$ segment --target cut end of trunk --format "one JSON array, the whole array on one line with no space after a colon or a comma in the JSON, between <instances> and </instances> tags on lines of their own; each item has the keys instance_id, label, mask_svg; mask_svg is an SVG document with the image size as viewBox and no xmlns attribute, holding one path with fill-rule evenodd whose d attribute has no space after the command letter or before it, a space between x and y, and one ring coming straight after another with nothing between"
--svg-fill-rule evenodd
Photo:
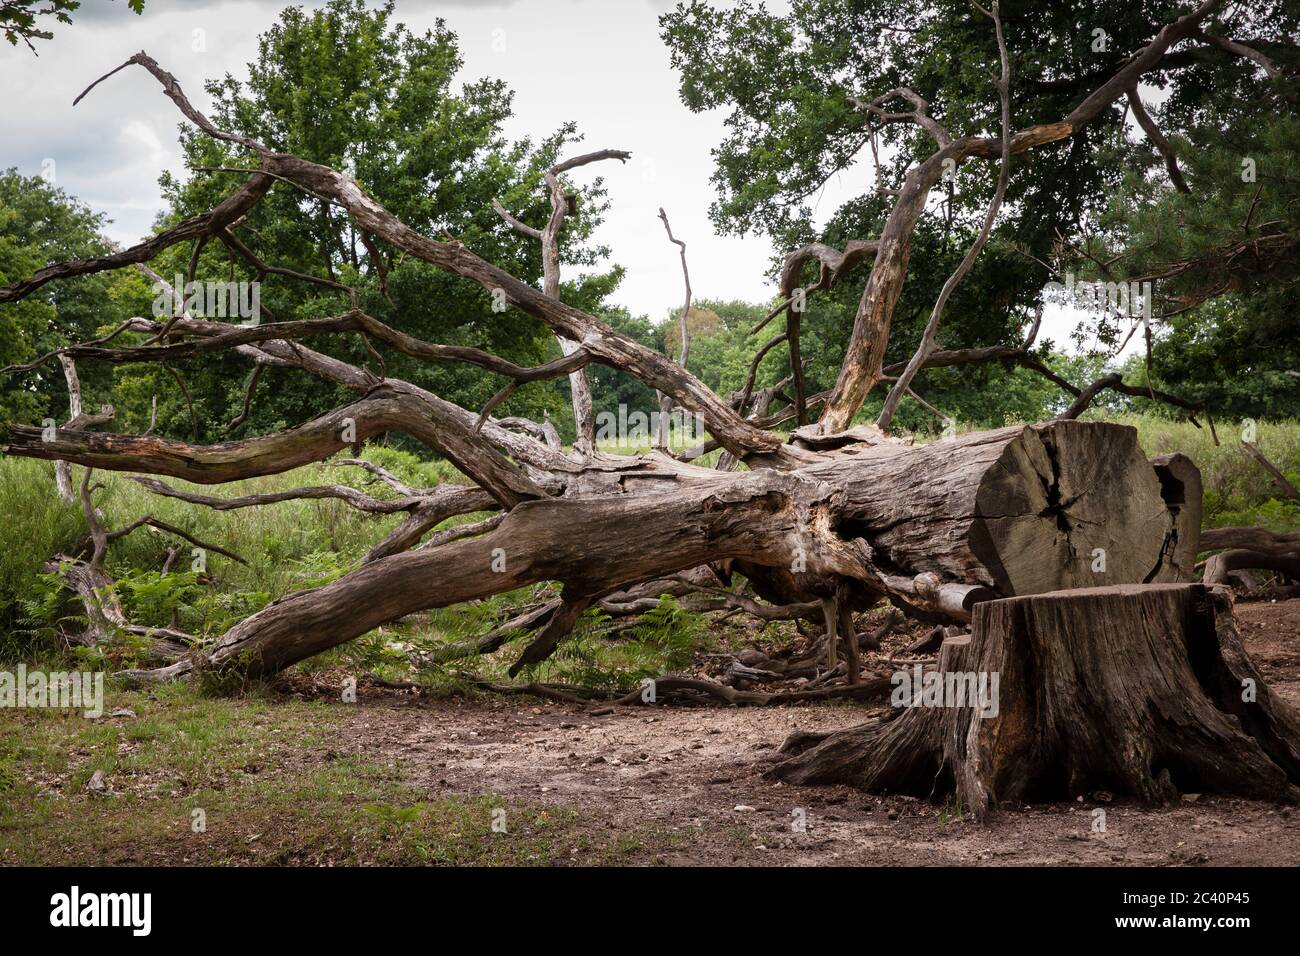
<instances>
[{"instance_id":1,"label":"cut end of trunk","mask_svg":"<svg viewBox=\"0 0 1300 956\"><path fill-rule=\"evenodd\" d=\"M1056 590L1172 579L1170 540L1176 536L1176 507L1165 498L1157 468L1142 455L1134 428L1107 423L1066 420L1026 427L1005 448L981 481L975 500L976 519L970 529L971 550L992 577L993 586L1004 596L1034 594ZM1194 486L1196 508L1199 515L1199 476L1190 462L1183 458L1175 467L1181 482L1171 474L1168 491L1182 505ZM1185 561L1186 546L1176 550Z\"/></svg>"}]
</instances>

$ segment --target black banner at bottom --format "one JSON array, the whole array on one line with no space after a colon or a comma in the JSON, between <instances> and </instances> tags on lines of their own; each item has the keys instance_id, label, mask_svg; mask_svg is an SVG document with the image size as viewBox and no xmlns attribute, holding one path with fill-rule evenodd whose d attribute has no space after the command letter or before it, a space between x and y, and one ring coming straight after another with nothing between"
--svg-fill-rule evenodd
<instances>
[{"instance_id":1,"label":"black banner at bottom","mask_svg":"<svg viewBox=\"0 0 1300 956\"><path fill-rule=\"evenodd\" d=\"M78 942L113 938L128 945L156 940L212 944L245 940L341 944L350 939L373 941L376 932L425 938L431 930L476 927L495 938L535 937L539 920L577 922L585 935L664 933L666 920L680 930L733 942L744 937L807 939L807 932L828 920L850 928L859 923L878 946L882 935L908 942L932 932L949 940L964 932L1003 941L1042 940L1046 930L1065 940L1097 937L1181 938L1194 933L1226 942L1254 930L1279 931L1295 924L1291 871L1217 868L1125 869L941 868L801 869L493 869L0 869L0 910L6 927L19 936L75 936Z\"/></svg>"}]
</instances>

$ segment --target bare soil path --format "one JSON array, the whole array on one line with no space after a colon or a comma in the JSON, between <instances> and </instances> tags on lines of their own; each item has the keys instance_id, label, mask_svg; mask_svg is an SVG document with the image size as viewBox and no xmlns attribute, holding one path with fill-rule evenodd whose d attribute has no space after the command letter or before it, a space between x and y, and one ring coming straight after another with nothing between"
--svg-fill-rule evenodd
<instances>
[{"instance_id":1,"label":"bare soil path","mask_svg":"<svg viewBox=\"0 0 1300 956\"><path fill-rule=\"evenodd\" d=\"M338 744L367 758L396 765L408 782L431 797L493 795L524 806L553 805L576 811L585 825L614 832L648 827L680 837L655 858L674 864L829 865L1021 864L1114 865L1294 865L1300 862L1300 810L1257 801L1187 794L1178 805L1151 809L1102 793L1080 803L1013 807L980 827L945 806L907 798L869 796L847 788L795 787L763 780L762 773L785 736L795 729L826 729L861 722L864 710L849 704L814 704L768 708L622 708L594 717L592 709L531 699L436 700L364 687ZM1300 599L1284 603L1238 604L1237 617L1247 647L1274 689L1300 708ZM1098 808L1105 813L1105 832L1093 831Z\"/></svg>"}]
</instances>

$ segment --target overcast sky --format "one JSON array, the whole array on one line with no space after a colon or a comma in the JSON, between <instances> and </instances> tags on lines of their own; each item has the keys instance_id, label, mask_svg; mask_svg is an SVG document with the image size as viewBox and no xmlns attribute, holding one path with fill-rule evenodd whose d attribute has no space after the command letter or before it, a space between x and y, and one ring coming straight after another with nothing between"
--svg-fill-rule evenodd
<instances>
[{"instance_id":1,"label":"overcast sky","mask_svg":"<svg viewBox=\"0 0 1300 956\"><path fill-rule=\"evenodd\" d=\"M665 207L677 236L687 241L694 293L701 298L767 300L776 290L764 278L772 248L764 237L716 237L706 212L714 196L710 150L722 140L724 113L695 114L683 107L656 20L673 4L663 0L397 0L397 18L420 33L440 15L459 36L465 64L462 80L501 77L515 90L515 114L505 130L509 136L544 136L571 119L585 136L583 147L629 149L634 156L627 164L607 163L579 172L579 181L603 174L612 206L597 238L611 247L614 260L628 269L615 301L658 322L681 303L682 287L677 248L667 243L656 209ZM71 26L55 24L55 39L38 44L39 55L0 44L0 87L6 100L4 128L0 130L0 165L34 175L52 166L57 184L107 216L109 237L129 245L147 235L162 204L157 181L162 170L182 173L177 111L144 70L125 71L100 86L74 110L72 100L91 81L143 48L171 72L202 111L209 105L202 81L229 73L243 80L256 53L256 40L286 4L277 0L147 0L143 17L130 13L124 0L86 0ZM815 199L815 212L821 222L845 199L869 187L870 165L862 162L829 182ZM1053 309L1043 330L1063 346L1071 321Z\"/></svg>"}]
</instances>

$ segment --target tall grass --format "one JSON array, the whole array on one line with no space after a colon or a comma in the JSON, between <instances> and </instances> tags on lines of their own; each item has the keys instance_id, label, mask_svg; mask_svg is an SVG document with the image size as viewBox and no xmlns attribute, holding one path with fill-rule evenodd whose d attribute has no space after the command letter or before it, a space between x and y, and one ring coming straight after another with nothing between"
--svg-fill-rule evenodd
<instances>
[{"instance_id":1,"label":"tall grass","mask_svg":"<svg viewBox=\"0 0 1300 956\"><path fill-rule=\"evenodd\" d=\"M1287 499L1256 460L1241 445L1243 423L1216 423L1217 446L1205 421L1200 429L1189 422L1167 420L1151 416L1123 415L1105 418L1137 428L1141 445L1150 457L1179 451L1191 458L1203 475L1204 526L1257 525L1276 531L1300 531L1300 505ZM1257 422L1254 443L1296 486L1300 488L1300 422Z\"/></svg>"},{"instance_id":2,"label":"tall grass","mask_svg":"<svg viewBox=\"0 0 1300 956\"><path fill-rule=\"evenodd\" d=\"M54 492L54 467L53 463L8 458L0 460L0 651L5 650L21 612L20 598L34 595L45 564L54 554L69 550L84 531L84 523L79 507L63 503Z\"/></svg>"},{"instance_id":3,"label":"tall grass","mask_svg":"<svg viewBox=\"0 0 1300 956\"><path fill-rule=\"evenodd\" d=\"M119 528L148 514L242 557L246 565L209 551L203 565L195 565L193 546L172 535L142 528L110 545L106 566L121 585L120 594L129 612L181 605L180 627L198 635L212 635L288 592L329 582L357 565L366 551L404 518L404 514L377 516L362 513L335 499L295 500L266 506L221 512L150 493L121 474L96 470L92 483L101 484L93 499L109 529ZM54 554L72 552L88 533L78 504L64 504L55 493L53 464L8 458L0 460L0 650L9 651L24 605L53 585L43 576L44 566ZM316 464L282 474L212 487L167 479L176 488L222 498L279 491L307 485L346 484L380 498L397 496L356 467ZM445 462L425 462L397 450L375 446L366 450L366 457L415 487L431 487L459 475ZM167 581L159 581L159 574L171 546L182 549ZM147 615L136 623L155 625L170 623ZM74 467L74 483L79 482L82 469ZM203 588L192 587L201 576Z\"/></svg>"}]
</instances>

